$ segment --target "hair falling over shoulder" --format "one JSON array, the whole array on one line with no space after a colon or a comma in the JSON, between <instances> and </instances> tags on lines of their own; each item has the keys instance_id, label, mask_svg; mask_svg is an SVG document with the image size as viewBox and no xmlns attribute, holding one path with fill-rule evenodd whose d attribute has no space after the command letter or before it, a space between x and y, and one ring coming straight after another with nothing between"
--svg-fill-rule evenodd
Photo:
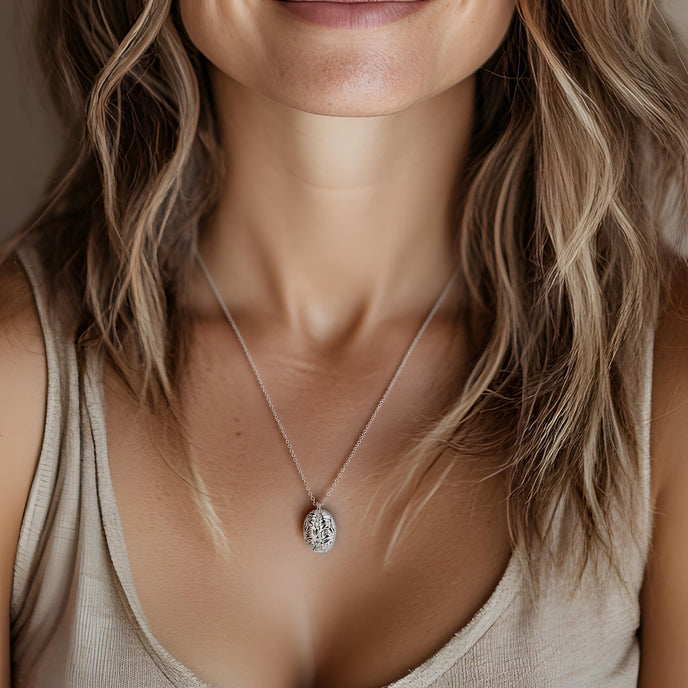
<instances>
[{"instance_id":1,"label":"hair falling over shoulder","mask_svg":"<svg viewBox=\"0 0 688 688\"><path fill-rule=\"evenodd\" d=\"M613 513L629 503L639 475L640 423L636 409L647 332L663 288L667 265L683 248L688 217L688 75L682 43L652 0L518 0L513 22L501 46L477 75L475 130L456 220L456 255L470 299L473 367L452 407L400 462L405 476L398 489L385 486L378 516L397 498L409 497L390 543L390 553L404 528L428 499L412 500L429 465L443 456L505 456L500 468L508 484L509 527L514 547L528 560L544 541L556 508L574 509L582 537L581 566L599 552L614 566ZM200 225L217 200L224 173L207 63L186 36L173 0L42 0L36 15L35 46L69 141L44 200L29 222L3 246L3 258L27 235L35 236L55 285L55 305L72 325L78 352L94 347L108 359L138 401L169 420L168 429L184 440L183 414L176 390L188 346L184 296ZM230 542L188 451L177 468L189 484L210 537L227 554Z\"/></svg>"}]
</instances>

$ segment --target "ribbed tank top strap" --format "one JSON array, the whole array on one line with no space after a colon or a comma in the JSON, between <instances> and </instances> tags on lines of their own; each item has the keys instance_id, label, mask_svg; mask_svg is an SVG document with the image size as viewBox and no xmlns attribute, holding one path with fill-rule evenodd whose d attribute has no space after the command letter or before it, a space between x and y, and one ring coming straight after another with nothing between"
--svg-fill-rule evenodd
<instances>
[{"instance_id":1,"label":"ribbed tank top strap","mask_svg":"<svg viewBox=\"0 0 688 688\"><path fill-rule=\"evenodd\" d=\"M14 649L20 655L25 645L40 642L41 635L48 632L52 621L58 613L52 595L62 579L70 578L75 559L74 536L79 520L80 443L78 366L73 340L65 334L56 313L49 308L48 294L52 284L42 265L40 253L29 236L16 248L16 254L29 280L41 324L47 365L47 394L44 431L40 453L21 523L15 560L10 609L12 642L16 645ZM50 576L46 577L47 562L50 562Z\"/></svg>"}]
</instances>

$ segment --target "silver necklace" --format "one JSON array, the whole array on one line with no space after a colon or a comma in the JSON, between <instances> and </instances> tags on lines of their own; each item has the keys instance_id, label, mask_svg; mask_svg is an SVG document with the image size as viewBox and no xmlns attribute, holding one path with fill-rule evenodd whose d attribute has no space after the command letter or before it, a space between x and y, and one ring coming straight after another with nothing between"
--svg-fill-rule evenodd
<instances>
[{"instance_id":1,"label":"silver necklace","mask_svg":"<svg viewBox=\"0 0 688 688\"><path fill-rule=\"evenodd\" d=\"M209 282L210 286L235 333L257 380L294 463L315 508L308 513L304 519L302 529L304 540L315 553L325 553L331 549L336 539L337 528L332 513L322 508L334 489L346 468L356 452L402 371L413 350L444 299L458 273L458 267L453 273L413 339L383 394L345 461L322 501L316 500L306 479L284 427L245 341L225 304L207 267L196 246L196 257Z\"/></svg>"}]
</instances>

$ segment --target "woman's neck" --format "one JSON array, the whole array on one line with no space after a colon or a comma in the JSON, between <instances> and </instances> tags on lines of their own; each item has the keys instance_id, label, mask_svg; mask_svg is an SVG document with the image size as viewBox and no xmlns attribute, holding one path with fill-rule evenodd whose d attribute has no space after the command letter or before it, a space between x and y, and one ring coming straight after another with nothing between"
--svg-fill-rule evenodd
<instances>
[{"instance_id":1,"label":"woman's neck","mask_svg":"<svg viewBox=\"0 0 688 688\"><path fill-rule=\"evenodd\" d=\"M302 112L268 98L215 70L214 84L228 175L220 202L204 228L199 248L229 307L269 315L305 337L322 342L350 337L389 317L419 312L433 302L454 267L451 249L456 194L470 140L473 120L474 78L470 78L404 111L372 117L334 117Z\"/></svg>"}]
</instances>

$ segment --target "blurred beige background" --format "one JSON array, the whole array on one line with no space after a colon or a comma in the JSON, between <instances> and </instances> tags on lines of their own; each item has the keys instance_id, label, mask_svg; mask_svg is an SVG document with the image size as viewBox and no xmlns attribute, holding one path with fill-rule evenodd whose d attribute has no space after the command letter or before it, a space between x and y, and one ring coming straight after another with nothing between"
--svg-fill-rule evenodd
<instances>
[{"instance_id":1,"label":"blurred beige background","mask_svg":"<svg viewBox=\"0 0 688 688\"><path fill-rule=\"evenodd\" d=\"M27 0L0 0L0 89L3 94L0 117L0 237L12 232L26 217L37 200L47 179L48 172L60 145L60 135L42 90L40 78L32 67L32 59L27 41L27 17L31 3ZM665 0L666 13L673 17L688 37L688 0Z\"/></svg>"}]
</instances>

